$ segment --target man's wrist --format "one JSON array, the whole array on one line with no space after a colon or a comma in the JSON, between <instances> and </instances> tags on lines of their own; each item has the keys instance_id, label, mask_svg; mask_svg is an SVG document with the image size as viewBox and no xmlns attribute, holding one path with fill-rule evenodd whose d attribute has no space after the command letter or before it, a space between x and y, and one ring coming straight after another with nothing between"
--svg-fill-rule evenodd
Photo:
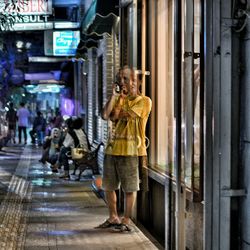
<instances>
[{"instance_id":1,"label":"man's wrist","mask_svg":"<svg viewBox=\"0 0 250 250\"><path fill-rule=\"evenodd\" d=\"M113 108L114 104L115 106L116 101L116 97L112 95L110 99L110 102Z\"/></svg>"}]
</instances>

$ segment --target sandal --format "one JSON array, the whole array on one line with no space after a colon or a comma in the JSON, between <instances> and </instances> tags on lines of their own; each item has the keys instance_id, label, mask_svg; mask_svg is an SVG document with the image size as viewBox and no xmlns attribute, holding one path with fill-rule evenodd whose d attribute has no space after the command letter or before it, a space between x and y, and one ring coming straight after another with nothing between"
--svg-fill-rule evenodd
<instances>
[{"instance_id":1,"label":"sandal","mask_svg":"<svg viewBox=\"0 0 250 250\"><path fill-rule=\"evenodd\" d=\"M103 229L108 228L115 227L119 225L118 223L110 222L108 219L106 220L102 223L96 227L95 226L96 229L100 228Z\"/></svg>"},{"instance_id":2,"label":"sandal","mask_svg":"<svg viewBox=\"0 0 250 250\"><path fill-rule=\"evenodd\" d=\"M63 175L58 177L61 179L68 180L70 180L70 176L68 175Z\"/></svg>"},{"instance_id":3,"label":"sandal","mask_svg":"<svg viewBox=\"0 0 250 250\"><path fill-rule=\"evenodd\" d=\"M122 223L120 224L119 224L114 227L114 232L126 233L126 232L130 233L128 232L133 232L133 229L130 225Z\"/></svg>"}]
</instances>

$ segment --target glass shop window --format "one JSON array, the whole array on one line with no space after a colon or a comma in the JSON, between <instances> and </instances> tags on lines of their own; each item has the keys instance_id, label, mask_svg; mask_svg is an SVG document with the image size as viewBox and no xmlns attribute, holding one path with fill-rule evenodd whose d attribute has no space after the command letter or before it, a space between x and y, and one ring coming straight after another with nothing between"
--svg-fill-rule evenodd
<instances>
[{"instance_id":1,"label":"glass shop window","mask_svg":"<svg viewBox=\"0 0 250 250\"><path fill-rule=\"evenodd\" d=\"M174 54L173 27L174 23L173 14L173 1L158 0L156 1L147 1L147 42L148 40L147 49L148 53L147 58L147 67L150 71L150 76L146 83L146 89L149 89L151 96L153 105L150 119L150 138L149 157L150 167L161 173L167 174L171 174L173 167L173 139L174 141L173 134L174 129L173 125L174 121L173 116L173 112L174 70Z\"/></svg>"},{"instance_id":2,"label":"glass shop window","mask_svg":"<svg viewBox=\"0 0 250 250\"><path fill-rule=\"evenodd\" d=\"M174 179L174 159L176 153L174 147L174 134L175 128L174 107L175 103L174 96L174 74L176 69L174 67L175 53L174 41L175 31L174 27L175 11L174 0L166 1L162 0L151 1L147 0L146 30L147 36L146 55L147 67L150 71L150 77L146 81L146 89L152 99L153 105L150 119L149 134L150 138L149 155L149 162L151 168ZM200 0L186 0L181 2L181 31L179 35L182 41L181 50L182 57L177 59L181 61L182 66L180 71L175 74L181 74L181 116L182 120L181 147L181 157L182 177L183 185L192 191L195 197L201 199L202 179L202 159L203 109L203 98L202 71L202 60L203 56L202 45L202 15L201 8L202 4Z\"/></svg>"},{"instance_id":3,"label":"glass shop window","mask_svg":"<svg viewBox=\"0 0 250 250\"><path fill-rule=\"evenodd\" d=\"M202 67L201 60L203 54L201 48L201 27L202 22L201 13L201 4L200 0L185 0L182 4L182 84L182 139L182 179L186 187L192 191L192 199L201 199L202 192L200 192L202 188L202 152L203 114L203 86L201 80ZM189 8L189 6L193 6L193 8Z\"/></svg>"}]
</instances>

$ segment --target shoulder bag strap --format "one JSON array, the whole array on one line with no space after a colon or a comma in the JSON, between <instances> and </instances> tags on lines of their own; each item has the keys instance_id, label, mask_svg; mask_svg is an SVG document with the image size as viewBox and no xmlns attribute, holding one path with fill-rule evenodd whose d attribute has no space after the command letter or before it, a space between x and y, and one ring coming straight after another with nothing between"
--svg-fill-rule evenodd
<instances>
[{"instance_id":1,"label":"shoulder bag strap","mask_svg":"<svg viewBox=\"0 0 250 250\"><path fill-rule=\"evenodd\" d=\"M75 147L78 147L79 145L79 140L74 130L72 130L68 131L68 132L72 138L73 138Z\"/></svg>"},{"instance_id":2,"label":"shoulder bag strap","mask_svg":"<svg viewBox=\"0 0 250 250\"><path fill-rule=\"evenodd\" d=\"M88 149L91 150L91 145L89 141L88 136L84 129L82 129L82 130L86 137Z\"/></svg>"}]
</instances>

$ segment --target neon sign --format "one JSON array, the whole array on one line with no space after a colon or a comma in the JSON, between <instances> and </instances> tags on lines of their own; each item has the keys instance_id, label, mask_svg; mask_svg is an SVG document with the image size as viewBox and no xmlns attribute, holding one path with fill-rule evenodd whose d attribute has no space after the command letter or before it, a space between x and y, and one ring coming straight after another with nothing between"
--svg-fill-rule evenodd
<instances>
[{"instance_id":1,"label":"neon sign","mask_svg":"<svg viewBox=\"0 0 250 250\"><path fill-rule=\"evenodd\" d=\"M47 15L25 15L24 17L23 15L21 19L21 17L15 16L15 23L33 23L46 22L48 21L48 17L50 16Z\"/></svg>"},{"instance_id":2,"label":"neon sign","mask_svg":"<svg viewBox=\"0 0 250 250\"><path fill-rule=\"evenodd\" d=\"M37 15L48 14L52 14L52 0L30 0L27 2L23 0L16 0L16 8L19 14L22 15ZM7 12L12 12L13 14L13 10L10 5L10 7L4 10Z\"/></svg>"},{"instance_id":3,"label":"neon sign","mask_svg":"<svg viewBox=\"0 0 250 250\"><path fill-rule=\"evenodd\" d=\"M77 47L79 43L80 39L80 31L57 31L53 32L53 55L62 56L71 56L75 55Z\"/></svg>"}]
</instances>

